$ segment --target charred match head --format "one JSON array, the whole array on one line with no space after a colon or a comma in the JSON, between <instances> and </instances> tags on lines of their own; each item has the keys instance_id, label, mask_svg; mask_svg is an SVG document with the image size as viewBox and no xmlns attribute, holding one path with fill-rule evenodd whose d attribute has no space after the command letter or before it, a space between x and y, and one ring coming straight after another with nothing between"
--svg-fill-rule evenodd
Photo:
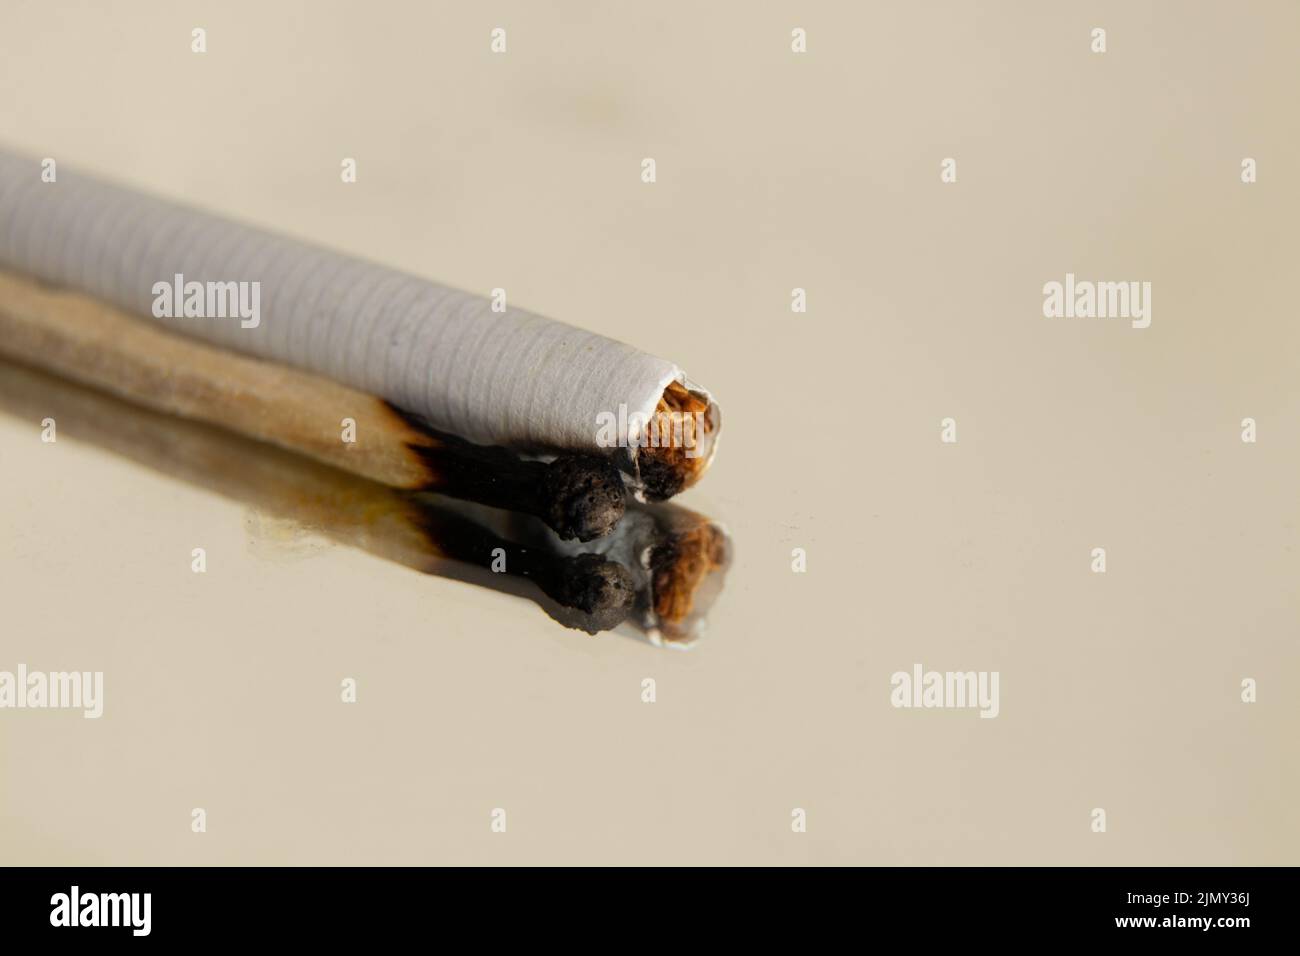
<instances>
[{"instance_id":1,"label":"charred match head","mask_svg":"<svg viewBox=\"0 0 1300 956\"><path fill-rule=\"evenodd\" d=\"M609 460L593 456L565 455L547 465L543 479L542 498L546 512L542 517L563 540L574 538L586 542L609 534L622 518L625 510L625 489L619 470Z\"/></svg>"},{"instance_id":2,"label":"charred match head","mask_svg":"<svg viewBox=\"0 0 1300 956\"><path fill-rule=\"evenodd\" d=\"M549 589L551 595L558 603L590 615L594 629L603 630L613 628L623 621L636 605L637 597L635 582L630 571L620 564L593 553L586 553L560 560Z\"/></svg>"},{"instance_id":3,"label":"charred match head","mask_svg":"<svg viewBox=\"0 0 1300 956\"><path fill-rule=\"evenodd\" d=\"M621 564L595 554L579 554L571 558L564 558L557 569L553 598L566 607L572 607L602 620L604 627L613 627L627 616L637 603L637 588L631 572Z\"/></svg>"}]
</instances>

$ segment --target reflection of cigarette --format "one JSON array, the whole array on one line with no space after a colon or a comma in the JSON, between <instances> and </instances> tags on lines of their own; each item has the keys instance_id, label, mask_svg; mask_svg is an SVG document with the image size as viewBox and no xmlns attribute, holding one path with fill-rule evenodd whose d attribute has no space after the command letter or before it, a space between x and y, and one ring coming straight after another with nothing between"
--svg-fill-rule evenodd
<instances>
[{"instance_id":1,"label":"reflection of cigarette","mask_svg":"<svg viewBox=\"0 0 1300 956\"><path fill-rule=\"evenodd\" d=\"M202 423L164 415L0 359L0 410L34 422L50 414L57 419L60 437L85 440L154 469L244 503L258 510L424 573L459 579L508 593L532 597L562 624L595 633L628 621L660 643L683 647L699 632L702 616L719 588L728 547L722 532L704 517L671 505L637 506L616 532L600 541L599 553L583 551L523 528L519 515L396 490ZM491 572L500 556L503 574Z\"/></svg>"},{"instance_id":2,"label":"reflection of cigarette","mask_svg":"<svg viewBox=\"0 0 1300 956\"><path fill-rule=\"evenodd\" d=\"M666 498L697 480L712 460L721 414L707 392L691 384L678 366L607 338L414 277L59 169L55 182L43 182L39 162L0 151L0 265L79 291L215 344L309 370L384 399L430 422L433 427L478 443L540 453L574 451L605 455L629 473L634 488L652 498ZM645 443L624 435L612 446L598 437L599 420L624 406L642 424L658 414L685 413L700 423L690 436L690 455L679 444ZM246 288L257 295L235 297L259 312L245 321L225 315L228 296ZM221 318L205 314L214 291L221 291Z\"/></svg>"},{"instance_id":3,"label":"reflection of cigarette","mask_svg":"<svg viewBox=\"0 0 1300 956\"><path fill-rule=\"evenodd\" d=\"M732 555L731 541L720 525L697 513L666 504L654 513L656 533L655 543L643 555L643 562L649 577L647 629L656 643L686 648L702 634L706 616L720 592Z\"/></svg>"},{"instance_id":4,"label":"reflection of cigarette","mask_svg":"<svg viewBox=\"0 0 1300 956\"><path fill-rule=\"evenodd\" d=\"M609 460L589 455L565 455L547 464L522 460L511 453L438 434L380 400L315 376L180 337L76 293L49 289L0 271L0 353L159 410L222 426L397 488L432 491L538 516L562 537L589 540L610 531L625 512L623 482Z\"/></svg>"}]
</instances>

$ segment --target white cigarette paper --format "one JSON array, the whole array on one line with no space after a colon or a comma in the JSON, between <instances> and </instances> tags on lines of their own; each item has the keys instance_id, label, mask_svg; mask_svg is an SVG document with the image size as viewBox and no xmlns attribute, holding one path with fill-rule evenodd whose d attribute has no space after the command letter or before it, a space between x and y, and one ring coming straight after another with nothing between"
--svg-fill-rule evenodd
<instances>
[{"instance_id":1,"label":"white cigarette paper","mask_svg":"<svg viewBox=\"0 0 1300 956\"><path fill-rule=\"evenodd\" d=\"M45 181L40 161L0 151L0 265L72 288L219 345L317 372L425 417L434 427L476 442L539 451L566 449L608 454L618 452L599 437L601 420L630 421L628 444L637 445L668 384L678 382L709 402L714 434L698 454L711 457L720 418L707 393L690 383L677 365L610 339L515 308L495 313L490 300L68 171L60 164L54 181ZM203 302L227 316L186 316L173 290L199 289L207 290Z\"/></svg>"}]
</instances>

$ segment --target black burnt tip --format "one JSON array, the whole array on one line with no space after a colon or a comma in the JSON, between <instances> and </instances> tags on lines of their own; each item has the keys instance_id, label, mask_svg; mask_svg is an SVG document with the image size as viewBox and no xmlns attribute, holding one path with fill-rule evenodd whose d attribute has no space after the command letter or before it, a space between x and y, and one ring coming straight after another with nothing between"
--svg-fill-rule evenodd
<instances>
[{"instance_id":1,"label":"black burnt tip","mask_svg":"<svg viewBox=\"0 0 1300 956\"><path fill-rule=\"evenodd\" d=\"M601 537L611 532L625 513L625 491L621 474L610 460L591 456L567 455L556 459L547 468L543 480L543 495L546 511L544 518L563 540L575 538L584 542Z\"/></svg>"},{"instance_id":2,"label":"black burnt tip","mask_svg":"<svg viewBox=\"0 0 1300 956\"><path fill-rule=\"evenodd\" d=\"M563 605L590 615L596 628L602 630L612 628L625 619L636 605L637 597L635 582L630 571L622 565L592 552L564 559L558 573L554 598Z\"/></svg>"}]
</instances>

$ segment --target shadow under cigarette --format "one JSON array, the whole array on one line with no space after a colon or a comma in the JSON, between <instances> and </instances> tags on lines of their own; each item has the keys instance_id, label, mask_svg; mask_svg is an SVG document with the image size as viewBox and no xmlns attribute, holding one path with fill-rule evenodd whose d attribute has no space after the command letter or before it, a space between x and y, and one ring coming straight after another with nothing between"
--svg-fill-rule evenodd
<instances>
[{"instance_id":1,"label":"shadow under cigarette","mask_svg":"<svg viewBox=\"0 0 1300 956\"><path fill-rule=\"evenodd\" d=\"M722 530L702 516L668 504L646 507L608 539L578 548L563 544L536 519L430 495L400 491L206 424L155 412L31 368L0 359L0 411L36 424L47 418L55 419L58 436L87 441L133 461L317 532L335 541L419 571L527 598L564 626L594 633L617 626L629 614L591 613L560 603L542 589L554 570L576 554L595 552L622 564L646 564L645 555L658 555L658 565L632 568L640 592L629 622L654 642L685 646L698 636L704 613L720 588L731 546ZM700 536L700 529L710 529L707 560L701 561L699 547L683 559L681 542ZM489 567L496 547L504 552L510 573L496 573ZM684 614L674 607L684 599L689 606Z\"/></svg>"}]
</instances>

